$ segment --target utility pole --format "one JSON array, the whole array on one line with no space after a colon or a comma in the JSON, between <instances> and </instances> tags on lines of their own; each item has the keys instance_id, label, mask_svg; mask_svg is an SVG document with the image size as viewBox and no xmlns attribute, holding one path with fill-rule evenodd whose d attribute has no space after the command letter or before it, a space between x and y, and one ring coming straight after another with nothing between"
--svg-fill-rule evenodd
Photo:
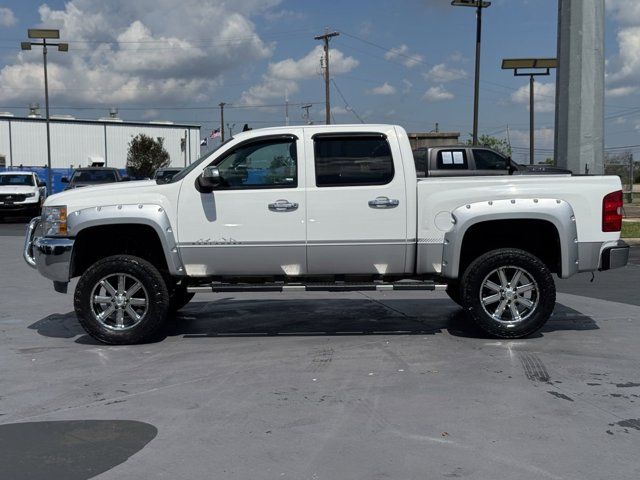
<instances>
[{"instance_id":1,"label":"utility pole","mask_svg":"<svg viewBox=\"0 0 640 480\"><path fill-rule=\"evenodd\" d=\"M303 106L300 108L304 111L303 115L303 119L307 122L305 123L309 124L309 125L313 123L310 118L310 115L309 110L312 106L312 104L308 104Z\"/></svg>"},{"instance_id":2,"label":"utility pole","mask_svg":"<svg viewBox=\"0 0 640 480\"><path fill-rule=\"evenodd\" d=\"M225 102L221 102L219 105L220 109L220 113L221 143L224 143L225 139L224 122L224 107L226 104Z\"/></svg>"},{"instance_id":3,"label":"utility pole","mask_svg":"<svg viewBox=\"0 0 640 480\"><path fill-rule=\"evenodd\" d=\"M324 56L325 62L324 69L325 91L326 105L326 109L325 122L328 126L331 122L330 115L331 114L330 107L330 74L329 45L329 40L333 37L339 36L339 32L331 32L327 29L325 29L325 34L314 37L315 40L322 40L324 43Z\"/></svg>"},{"instance_id":4,"label":"utility pole","mask_svg":"<svg viewBox=\"0 0 640 480\"><path fill-rule=\"evenodd\" d=\"M289 126L289 104L288 93L288 89L285 89L285 125L288 126Z\"/></svg>"}]
</instances>

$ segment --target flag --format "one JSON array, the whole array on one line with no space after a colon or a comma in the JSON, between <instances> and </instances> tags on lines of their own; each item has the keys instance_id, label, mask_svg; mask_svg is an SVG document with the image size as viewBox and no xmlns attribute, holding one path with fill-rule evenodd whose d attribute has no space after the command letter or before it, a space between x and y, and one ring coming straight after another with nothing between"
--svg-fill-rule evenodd
<instances>
[{"instance_id":1,"label":"flag","mask_svg":"<svg viewBox=\"0 0 640 480\"><path fill-rule=\"evenodd\" d=\"M213 130L210 135L211 138L214 139L220 137L221 137L221 133L219 128L214 130Z\"/></svg>"},{"instance_id":2,"label":"flag","mask_svg":"<svg viewBox=\"0 0 640 480\"><path fill-rule=\"evenodd\" d=\"M208 140L205 136L205 138L201 139L200 146L207 146L208 144Z\"/></svg>"}]
</instances>

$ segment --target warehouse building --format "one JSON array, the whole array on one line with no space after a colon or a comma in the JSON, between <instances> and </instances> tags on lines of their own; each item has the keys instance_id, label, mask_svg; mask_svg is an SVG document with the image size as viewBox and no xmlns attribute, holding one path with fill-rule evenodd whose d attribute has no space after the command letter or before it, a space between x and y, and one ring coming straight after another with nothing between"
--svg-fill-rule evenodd
<instances>
[{"instance_id":1,"label":"warehouse building","mask_svg":"<svg viewBox=\"0 0 640 480\"><path fill-rule=\"evenodd\" d=\"M171 166L184 167L200 157L200 125L178 124L170 122L129 122L119 119L114 111L110 117L93 120L82 120L67 116L52 116L50 121L51 143L51 162L53 171L67 170L82 166L101 165L122 169L126 168L128 146L132 138L142 133L154 138L163 138L165 147L170 156ZM0 168L44 168L47 164L46 120L35 113L25 117L17 117L10 113L0 112Z\"/></svg>"}]
</instances>

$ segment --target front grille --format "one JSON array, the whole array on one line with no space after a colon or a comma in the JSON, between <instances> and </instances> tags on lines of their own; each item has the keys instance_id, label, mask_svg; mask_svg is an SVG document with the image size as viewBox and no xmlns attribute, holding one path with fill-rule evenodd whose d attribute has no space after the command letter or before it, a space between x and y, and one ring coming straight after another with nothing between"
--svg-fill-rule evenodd
<instances>
[{"instance_id":1,"label":"front grille","mask_svg":"<svg viewBox=\"0 0 640 480\"><path fill-rule=\"evenodd\" d=\"M0 201L3 202L21 202L25 200L26 199L26 195L22 194L0 194Z\"/></svg>"}]
</instances>

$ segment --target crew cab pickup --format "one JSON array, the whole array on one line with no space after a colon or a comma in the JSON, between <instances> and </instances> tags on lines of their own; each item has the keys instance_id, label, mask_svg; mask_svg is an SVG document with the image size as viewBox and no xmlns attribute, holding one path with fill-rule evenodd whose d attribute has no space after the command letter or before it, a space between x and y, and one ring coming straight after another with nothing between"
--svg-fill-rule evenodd
<instances>
[{"instance_id":1,"label":"crew cab pickup","mask_svg":"<svg viewBox=\"0 0 640 480\"><path fill-rule=\"evenodd\" d=\"M415 165L418 178L430 177L471 176L492 176L501 175L558 174L571 175L572 171L549 165L522 165L515 162L510 158L488 147L480 146L459 145L459 146L424 147L413 150Z\"/></svg>"},{"instance_id":2,"label":"crew cab pickup","mask_svg":"<svg viewBox=\"0 0 640 480\"><path fill-rule=\"evenodd\" d=\"M628 262L629 247L620 240L622 195L618 176L518 175L436 177L418 178L407 133L401 127L386 125L339 125L271 128L240 133L163 184L152 181L118 183L56 194L46 200L42 217L31 221L25 238L24 259L53 282L55 290L64 293L71 278L79 277L73 301L79 321L89 334L106 343L125 344L152 340L169 315L186 304L196 292L347 290L434 290L442 287L486 333L507 339L527 336L541 328L553 312L556 296L554 277L567 278L575 274L622 267Z\"/></svg>"}]
</instances>

